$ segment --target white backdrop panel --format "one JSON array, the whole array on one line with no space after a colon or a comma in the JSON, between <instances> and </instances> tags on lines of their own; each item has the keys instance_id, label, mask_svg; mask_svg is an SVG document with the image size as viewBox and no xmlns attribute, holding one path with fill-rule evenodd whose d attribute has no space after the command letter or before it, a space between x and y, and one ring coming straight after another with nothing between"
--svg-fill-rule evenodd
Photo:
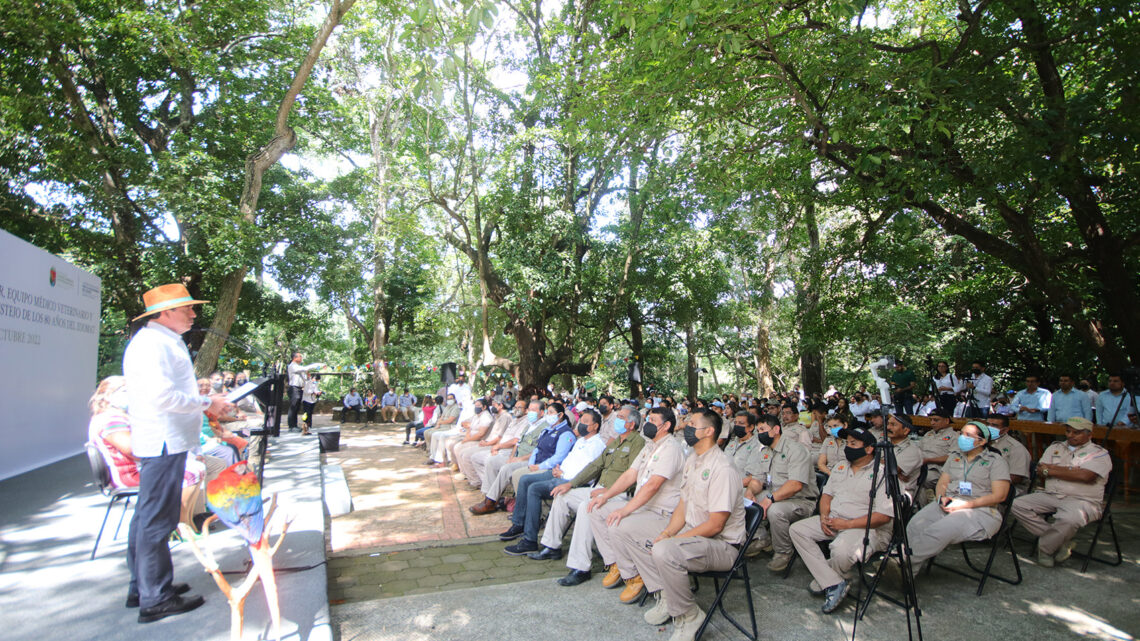
<instances>
[{"instance_id":1,"label":"white backdrop panel","mask_svg":"<svg viewBox=\"0 0 1140 641\"><path fill-rule=\"evenodd\" d=\"M101 279L6 232L0 230L0 385L5 401L0 416L0 432L5 447L0 448L0 480L82 452L90 416L86 406L96 384Z\"/></svg>"}]
</instances>

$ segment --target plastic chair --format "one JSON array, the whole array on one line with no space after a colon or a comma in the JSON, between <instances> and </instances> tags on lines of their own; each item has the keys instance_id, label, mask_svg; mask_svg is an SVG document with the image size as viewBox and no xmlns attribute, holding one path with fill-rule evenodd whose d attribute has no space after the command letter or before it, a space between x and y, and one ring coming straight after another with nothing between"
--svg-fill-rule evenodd
<instances>
[{"instance_id":1,"label":"plastic chair","mask_svg":"<svg viewBox=\"0 0 1140 641\"><path fill-rule=\"evenodd\" d=\"M91 554L90 559L94 559L112 507L120 500L124 501L123 509L113 538L117 539L125 515L130 506L131 498L138 496L138 487L123 488L115 487L112 483L110 471L100 449L94 444L89 442L85 446L88 459L95 483L104 496L110 499Z\"/></svg>"}]
</instances>

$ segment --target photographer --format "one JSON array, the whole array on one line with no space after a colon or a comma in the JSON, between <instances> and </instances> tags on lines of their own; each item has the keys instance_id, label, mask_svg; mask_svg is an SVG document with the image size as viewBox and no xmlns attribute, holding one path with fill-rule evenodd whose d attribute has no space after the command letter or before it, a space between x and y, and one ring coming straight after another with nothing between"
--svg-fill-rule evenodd
<instances>
[{"instance_id":1,"label":"photographer","mask_svg":"<svg viewBox=\"0 0 1140 641\"><path fill-rule=\"evenodd\" d=\"M940 360L934 369L932 379L937 406L952 413L957 403L956 396L962 389L962 381L949 372L948 361Z\"/></svg>"},{"instance_id":2,"label":"photographer","mask_svg":"<svg viewBox=\"0 0 1140 641\"><path fill-rule=\"evenodd\" d=\"M913 373L907 369L906 365L902 360L895 362L895 371L891 376L890 383L894 399L895 407L901 409L905 415L912 415L914 407L914 390L916 379Z\"/></svg>"},{"instance_id":3,"label":"photographer","mask_svg":"<svg viewBox=\"0 0 1140 641\"><path fill-rule=\"evenodd\" d=\"M969 394L965 415L969 418L984 418L988 416L993 390L994 380L985 373L986 366L981 360L974 360L971 365L971 376L965 383L965 389Z\"/></svg>"}]
</instances>

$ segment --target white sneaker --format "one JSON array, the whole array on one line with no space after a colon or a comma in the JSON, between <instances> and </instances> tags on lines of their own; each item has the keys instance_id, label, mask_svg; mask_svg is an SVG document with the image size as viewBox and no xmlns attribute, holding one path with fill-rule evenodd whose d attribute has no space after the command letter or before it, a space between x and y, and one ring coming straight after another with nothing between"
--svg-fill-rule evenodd
<instances>
[{"instance_id":1,"label":"white sneaker","mask_svg":"<svg viewBox=\"0 0 1140 641\"><path fill-rule=\"evenodd\" d=\"M669 641L694 641L696 634L700 627L706 615L697 605L693 605L690 610L686 613L673 619L675 630Z\"/></svg>"},{"instance_id":2,"label":"white sneaker","mask_svg":"<svg viewBox=\"0 0 1140 641\"><path fill-rule=\"evenodd\" d=\"M644 619L647 624L657 626L667 623L670 619L665 598L661 591L654 593L656 602L653 608L652 608L644 614Z\"/></svg>"}]
</instances>

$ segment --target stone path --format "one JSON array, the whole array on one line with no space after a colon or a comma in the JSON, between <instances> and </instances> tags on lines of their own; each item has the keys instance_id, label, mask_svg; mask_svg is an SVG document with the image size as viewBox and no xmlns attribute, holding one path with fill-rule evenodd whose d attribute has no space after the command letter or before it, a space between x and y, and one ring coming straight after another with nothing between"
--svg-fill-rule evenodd
<instances>
[{"instance_id":1,"label":"stone path","mask_svg":"<svg viewBox=\"0 0 1140 641\"><path fill-rule=\"evenodd\" d=\"M503 513L481 516L472 515L466 508L482 500L483 494L447 469L431 469L425 465L427 457L423 450L403 445L404 424L344 424L342 428L340 452L326 454L326 464L342 465L353 500L354 512L331 520L328 546L332 555L365 550L374 551L392 546L464 540L497 534L509 527L507 514Z\"/></svg>"}]
</instances>

